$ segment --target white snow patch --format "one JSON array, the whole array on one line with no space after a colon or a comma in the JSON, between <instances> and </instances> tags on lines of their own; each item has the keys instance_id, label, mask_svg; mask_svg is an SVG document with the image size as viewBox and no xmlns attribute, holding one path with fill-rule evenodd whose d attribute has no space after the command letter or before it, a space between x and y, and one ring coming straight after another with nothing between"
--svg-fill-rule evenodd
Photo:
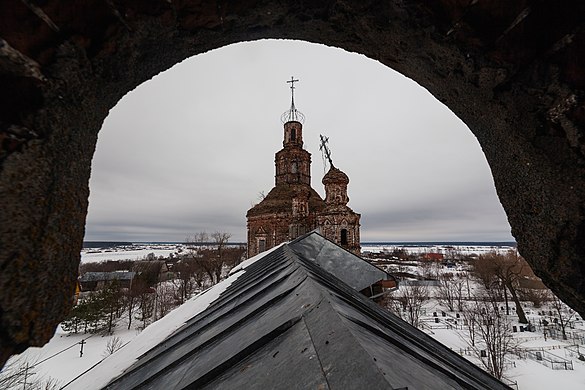
<instances>
[{"instance_id":1,"label":"white snow patch","mask_svg":"<svg viewBox=\"0 0 585 390\"><path fill-rule=\"evenodd\" d=\"M120 251L122 250L112 251L91 251L85 250L81 251L81 263L100 262L111 260L113 261L130 260L143 260L148 254L153 253L157 258L161 256L167 257L172 253L177 253L176 249L162 249L155 247L150 248L145 248L128 250Z\"/></svg>"}]
</instances>

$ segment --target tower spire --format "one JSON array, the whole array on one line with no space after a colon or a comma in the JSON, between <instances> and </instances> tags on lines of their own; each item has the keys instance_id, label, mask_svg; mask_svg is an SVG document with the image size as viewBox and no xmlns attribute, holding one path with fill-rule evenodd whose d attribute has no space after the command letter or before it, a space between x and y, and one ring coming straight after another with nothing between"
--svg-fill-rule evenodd
<instances>
[{"instance_id":1,"label":"tower spire","mask_svg":"<svg viewBox=\"0 0 585 390\"><path fill-rule=\"evenodd\" d=\"M282 123L293 122L291 121L297 122L304 123L305 117L301 112L296 109L294 101L294 90L295 88L294 83L300 81L292 76L290 80L286 81L287 84L290 83L291 95L291 105L290 109L283 113L281 117Z\"/></svg>"}]
</instances>

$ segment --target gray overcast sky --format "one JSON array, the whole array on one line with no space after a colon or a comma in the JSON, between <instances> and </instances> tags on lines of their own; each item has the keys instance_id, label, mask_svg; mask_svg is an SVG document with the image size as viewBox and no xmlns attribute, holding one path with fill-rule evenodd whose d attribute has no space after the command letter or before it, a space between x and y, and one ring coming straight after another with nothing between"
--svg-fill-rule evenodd
<instances>
[{"instance_id":1,"label":"gray overcast sky","mask_svg":"<svg viewBox=\"0 0 585 390\"><path fill-rule=\"evenodd\" d=\"M295 41L264 40L227 46L189 59L160 74L126 95L111 111L100 133L92 170L90 203L85 240L181 241L195 232L220 230L232 233L232 241L244 241L246 236L246 211L256 202L260 191L268 192L274 186L274 153L282 147L283 131L279 116L290 107L290 90L285 82L293 75L300 80L295 89L295 105L306 117L304 132L305 148L312 153L312 185L322 195L323 162L318 147L320 133L329 136L333 162L349 176L350 207L362 215L362 241L513 241L505 214L496 195L489 168L477 140L463 122L419 85L383 65L364 56L325 46Z\"/></svg>"}]
</instances>

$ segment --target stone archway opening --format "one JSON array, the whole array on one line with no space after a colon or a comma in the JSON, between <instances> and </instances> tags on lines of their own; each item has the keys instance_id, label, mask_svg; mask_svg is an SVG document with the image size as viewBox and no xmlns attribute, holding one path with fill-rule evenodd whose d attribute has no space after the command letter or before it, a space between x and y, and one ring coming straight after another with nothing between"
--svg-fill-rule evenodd
<instances>
[{"instance_id":1,"label":"stone archway opening","mask_svg":"<svg viewBox=\"0 0 585 390\"><path fill-rule=\"evenodd\" d=\"M294 1L271 2L201 3L194 0L182 2L94 2L82 4L51 2L36 5L29 2L9 1L0 5L0 77L4 87L0 93L0 128L2 139L0 178L0 327L1 363L11 354L45 343L70 307L85 222L91 161L99 129L109 110L126 92L185 58L232 43L263 38L291 38L326 44L366 55L417 81L466 122L480 143L492 169L495 185L521 251L549 287L580 313L585 315L585 146L585 61L584 4L506 2L436 2L432 5L416 0L396 2L358 1L319 1L302 5Z\"/></svg>"}]
</instances>

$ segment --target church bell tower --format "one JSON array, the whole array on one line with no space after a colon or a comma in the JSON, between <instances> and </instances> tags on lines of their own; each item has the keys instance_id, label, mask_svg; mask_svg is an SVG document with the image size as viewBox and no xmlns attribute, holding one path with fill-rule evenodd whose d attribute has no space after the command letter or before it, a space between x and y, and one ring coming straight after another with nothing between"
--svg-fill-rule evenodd
<instances>
[{"instance_id":1,"label":"church bell tower","mask_svg":"<svg viewBox=\"0 0 585 390\"><path fill-rule=\"evenodd\" d=\"M294 102L294 84L297 80L292 77L290 81L286 81L291 84L291 107L280 117L284 127L283 148L275 156L275 166L276 170L275 181L275 185L284 184L303 184L310 185L311 181L310 169L311 163L311 156L309 152L303 149L303 132L304 115L296 109Z\"/></svg>"}]
</instances>

